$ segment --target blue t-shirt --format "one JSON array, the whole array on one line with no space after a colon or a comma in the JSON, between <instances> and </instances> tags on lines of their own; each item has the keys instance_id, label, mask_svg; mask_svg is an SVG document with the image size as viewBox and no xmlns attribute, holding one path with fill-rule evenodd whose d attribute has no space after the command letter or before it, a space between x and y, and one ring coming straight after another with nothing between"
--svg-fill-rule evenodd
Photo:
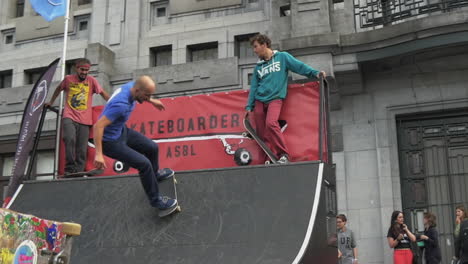
<instances>
[{"instance_id":1,"label":"blue t-shirt","mask_svg":"<svg viewBox=\"0 0 468 264\"><path fill-rule=\"evenodd\" d=\"M99 117L106 116L112 123L104 129L103 141L115 141L120 137L125 126L125 124L135 107L136 103L131 94L130 90L134 85L134 81L125 84L115 91L110 98L105 106L103 111Z\"/></svg>"}]
</instances>

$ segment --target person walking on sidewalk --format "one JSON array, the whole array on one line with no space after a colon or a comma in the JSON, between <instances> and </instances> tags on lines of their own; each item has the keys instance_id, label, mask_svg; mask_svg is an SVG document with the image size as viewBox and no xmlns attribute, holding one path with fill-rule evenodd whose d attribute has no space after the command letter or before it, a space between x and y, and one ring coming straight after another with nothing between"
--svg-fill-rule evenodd
<instances>
[{"instance_id":1,"label":"person walking on sidewalk","mask_svg":"<svg viewBox=\"0 0 468 264\"><path fill-rule=\"evenodd\" d=\"M100 94L106 102L109 98L109 94L102 88L94 77L88 75L91 65L88 59L83 58L75 60L75 66L76 74L72 75L67 75L55 90L49 102L45 104L47 108L52 105L61 91L65 92L66 103L64 107L62 123L63 130L62 137L64 142L65 154L65 175L85 171L85 167L87 158L87 148L89 136L89 130L92 125L92 108L93 94Z\"/></svg>"},{"instance_id":2,"label":"person walking on sidewalk","mask_svg":"<svg viewBox=\"0 0 468 264\"><path fill-rule=\"evenodd\" d=\"M252 111L255 117L256 132L278 158L278 163L285 163L289 162L289 154L278 120L282 108L283 102L287 95L287 83L289 70L310 78L317 78L320 72L295 58L287 52L282 52L271 49L271 41L266 35L258 34L253 37L249 40L254 52L260 59L257 63L253 73L250 90L246 107L246 118ZM325 72L321 72L325 77Z\"/></svg>"},{"instance_id":3,"label":"person walking on sidewalk","mask_svg":"<svg viewBox=\"0 0 468 264\"><path fill-rule=\"evenodd\" d=\"M171 210L177 206L177 200L160 195L158 185L158 181L166 179L174 175L174 171L170 169L159 170L159 149L157 144L148 138L137 132L129 128L127 128L125 124L137 103L150 102L157 110L165 110L164 106L160 100L152 99L151 95L155 93L156 89L156 84L149 76L141 76L137 80L125 84L114 92L112 96L109 100L94 127L94 139L96 151L94 161L94 166L99 169L106 169L106 164L104 159L104 155L123 162L138 170L143 187L151 206L155 207L161 210Z\"/></svg>"},{"instance_id":4,"label":"person walking on sidewalk","mask_svg":"<svg viewBox=\"0 0 468 264\"><path fill-rule=\"evenodd\" d=\"M357 247L355 237L353 231L346 227L347 221L347 217L343 214L341 214L336 217L336 222L338 231L337 236L337 242L339 253L338 264L358 264L357 255Z\"/></svg>"}]
</instances>

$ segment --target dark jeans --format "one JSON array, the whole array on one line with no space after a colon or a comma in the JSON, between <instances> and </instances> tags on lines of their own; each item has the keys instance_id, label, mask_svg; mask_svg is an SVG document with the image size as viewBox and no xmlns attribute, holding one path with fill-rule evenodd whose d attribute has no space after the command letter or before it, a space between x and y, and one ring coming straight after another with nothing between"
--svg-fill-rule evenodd
<instances>
[{"instance_id":1,"label":"dark jeans","mask_svg":"<svg viewBox=\"0 0 468 264\"><path fill-rule=\"evenodd\" d=\"M87 156L87 145L89 137L89 132L90 126L81 124L74 121L69 118L63 118L63 135L62 137L64 141L66 164L65 162L65 173L81 172L85 171L85 168Z\"/></svg>"},{"instance_id":2,"label":"dark jeans","mask_svg":"<svg viewBox=\"0 0 468 264\"><path fill-rule=\"evenodd\" d=\"M107 156L125 163L139 171L140 179L146 194L152 206L157 208L157 203L159 192L156 176L159 168L158 159L158 145L151 140L139 133L131 129L125 127L120 138L114 141L103 141L103 153Z\"/></svg>"}]
</instances>

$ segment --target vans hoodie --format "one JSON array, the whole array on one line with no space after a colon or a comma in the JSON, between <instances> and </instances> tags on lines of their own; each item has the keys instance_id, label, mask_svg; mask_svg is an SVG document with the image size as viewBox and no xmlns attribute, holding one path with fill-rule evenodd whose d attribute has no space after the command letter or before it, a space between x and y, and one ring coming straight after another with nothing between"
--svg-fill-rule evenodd
<instances>
[{"instance_id":1,"label":"vans hoodie","mask_svg":"<svg viewBox=\"0 0 468 264\"><path fill-rule=\"evenodd\" d=\"M311 78L315 78L320 72L295 58L287 52L280 52L275 50L272 57L269 61L261 60L258 62L254 70L251 82L251 86L246 110L250 111L254 108L255 100L267 103L277 99L284 99L287 94L287 88L288 74L289 70L298 74Z\"/></svg>"}]
</instances>

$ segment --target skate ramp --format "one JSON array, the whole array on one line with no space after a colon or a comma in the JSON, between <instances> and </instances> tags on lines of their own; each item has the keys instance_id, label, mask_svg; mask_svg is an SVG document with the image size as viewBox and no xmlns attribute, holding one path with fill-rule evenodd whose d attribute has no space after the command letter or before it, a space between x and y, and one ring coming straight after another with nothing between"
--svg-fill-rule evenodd
<instances>
[{"instance_id":1,"label":"skate ramp","mask_svg":"<svg viewBox=\"0 0 468 264\"><path fill-rule=\"evenodd\" d=\"M183 172L177 173L179 202L183 212L162 219L158 217L158 211L149 206L138 176L101 177L25 183L11 208L17 210L60 221L77 222L82 224L82 235L75 240L71 258L73 264L168 263L198 263L246 264L250 263L273 264L296 263L333 263L336 258L336 249L327 247L325 195L321 186L323 177L327 178L327 164L307 162L280 166L257 166Z\"/></svg>"}]
</instances>

